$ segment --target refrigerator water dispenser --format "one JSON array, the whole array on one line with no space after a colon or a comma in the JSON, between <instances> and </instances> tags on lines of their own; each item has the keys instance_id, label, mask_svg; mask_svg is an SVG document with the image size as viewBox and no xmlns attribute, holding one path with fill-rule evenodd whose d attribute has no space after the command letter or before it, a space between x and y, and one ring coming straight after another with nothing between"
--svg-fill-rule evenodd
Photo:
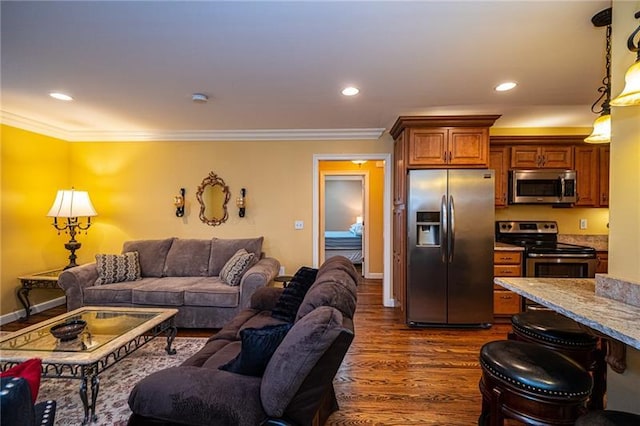
<instances>
[{"instance_id":1,"label":"refrigerator water dispenser","mask_svg":"<svg viewBox=\"0 0 640 426\"><path fill-rule=\"evenodd\" d=\"M440 212L417 212L417 219L416 223L417 229L417 243L419 246L432 245L439 245L440 221Z\"/></svg>"}]
</instances>

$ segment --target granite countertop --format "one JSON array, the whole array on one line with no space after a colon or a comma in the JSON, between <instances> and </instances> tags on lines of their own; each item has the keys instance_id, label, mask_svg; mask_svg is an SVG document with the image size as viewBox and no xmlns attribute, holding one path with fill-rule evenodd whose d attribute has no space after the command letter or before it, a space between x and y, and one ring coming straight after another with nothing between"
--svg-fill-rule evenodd
<instances>
[{"instance_id":1,"label":"granite countertop","mask_svg":"<svg viewBox=\"0 0 640 426\"><path fill-rule=\"evenodd\" d=\"M524 247L508 244L500 242L495 242L494 245L494 250L505 251L524 251Z\"/></svg>"},{"instance_id":2,"label":"granite countertop","mask_svg":"<svg viewBox=\"0 0 640 426\"><path fill-rule=\"evenodd\" d=\"M595 279L553 278L514 278L496 277L493 282L531 300L547 307L593 329L635 348L640 350L640 328L636 325L640 317L640 307L625 303L606 297L595 295Z\"/></svg>"},{"instance_id":3,"label":"granite countertop","mask_svg":"<svg viewBox=\"0 0 640 426\"><path fill-rule=\"evenodd\" d=\"M558 242L587 246L595 248L598 251L608 251L608 235L591 235L569 234L558 234Z\"/></svg>"}]
</instances>

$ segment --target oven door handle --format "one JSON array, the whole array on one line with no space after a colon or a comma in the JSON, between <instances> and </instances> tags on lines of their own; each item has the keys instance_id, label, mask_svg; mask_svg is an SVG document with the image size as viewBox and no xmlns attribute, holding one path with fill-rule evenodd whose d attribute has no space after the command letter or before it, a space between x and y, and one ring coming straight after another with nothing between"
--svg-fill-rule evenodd
<instances>
[{"instance_id":1,"label":"oven door handle","mask_svg":"<svg viewBox=\"0 0 640 426\"><path fill-rule=\"evenodd\" d=\"M533 258L565 258L588 259L595 259L595 255L591 254L564 254L560 253L554 254L529 253L526 257Z\"/></svg>"}]
</instances>

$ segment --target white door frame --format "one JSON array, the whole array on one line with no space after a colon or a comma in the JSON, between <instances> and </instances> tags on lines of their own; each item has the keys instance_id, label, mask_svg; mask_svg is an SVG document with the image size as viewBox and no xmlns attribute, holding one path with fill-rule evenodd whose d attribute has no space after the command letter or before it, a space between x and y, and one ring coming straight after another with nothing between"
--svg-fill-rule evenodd
<instances>
[{"instance_id":1,"label":"white door frame","mask_svg":"<svg viewBox=\"0 0 640 426\"><path fill-rule=\"evenodd\" d=\"M324 235L326 230L324 225L326 220L325 213L325 184L328 177L343 177L346 179L358 179L362 184L363 191L362 198L363 220L365 224L362 240L363 264L363 269L362 273L365 278L381 279L383 274L377 274L378 276L374 276L370 273L368 261L365 260L369 258L369 229L366 225L369 221L369 182L370 174L368 170L361 171L357 170L327 170L320 172L319 208L318 213L319 228L318 235L318 264L326 260Z\"/></svg>"},{"instance_id":2,"label":"white door frame","mask_svg":"<svg viewBox=\"0 0 640 426\"><path fill-rule=\"evenodd\" d=\"M387 307L395 307L395 301L392 294L391 279L391 196L391 168L392 166L390 153L379 153L375 154L313 154L313 204L312 208L313 224L312 237L313 263L315 267L319 267L319 238L320 226L319 222L320 194L320 183L319 162L325 160L341 160L345 161L356 160L373 160L384 161L383 218L383 305Z\"/></svg>"}]
</instances>

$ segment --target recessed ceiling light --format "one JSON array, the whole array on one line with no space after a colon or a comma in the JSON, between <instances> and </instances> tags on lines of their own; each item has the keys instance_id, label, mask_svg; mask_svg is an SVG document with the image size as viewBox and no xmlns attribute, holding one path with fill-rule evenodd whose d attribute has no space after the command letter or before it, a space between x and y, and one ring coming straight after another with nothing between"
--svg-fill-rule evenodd
<instances>
[{"instance_id":1,"label":"recessed ceiling light","mask_svg":"<svg viewBox=\"0 0 640 426\"><path fill-rule=\"evenodd\" d=\"M353 96L358 94L359 93L359 89L355 87L351 86L344 88L341 93L346 96Z\"/></svg>"},{"instance_id":2,"label":"recessed ceiling light","mask_svg":"<svg viewBox=\"0 0 640 426\"><path fill-rule=\"evenodd\" d=\"M208 97L206 94L200 93L195 93L193 94L192 95L192 101L196 103L205 103L208 101Z\"/></svg>"},{"instance_id":3,"label":"recessed ceiling light","mask_svg":"<svg viewBox=\"0 0 640 426\"><path fill-rule=\"evenodd\" d=\"M73 99L72 97L66 94L57 92L51 92L49 95L53 98L64 101L72 101Z\"/></svg>"},{"instance_id":4,"label":"recessed ceiling light","mask_svg":"<svg viewBox=\"0 0 640 426\"><path fill-rule=\"evenodd\" d=\"M495 87L495 90L498 91L508 91L516 87L517 85L517 83L513 82L504 82Z\"/></svg>"}]
</instances>

